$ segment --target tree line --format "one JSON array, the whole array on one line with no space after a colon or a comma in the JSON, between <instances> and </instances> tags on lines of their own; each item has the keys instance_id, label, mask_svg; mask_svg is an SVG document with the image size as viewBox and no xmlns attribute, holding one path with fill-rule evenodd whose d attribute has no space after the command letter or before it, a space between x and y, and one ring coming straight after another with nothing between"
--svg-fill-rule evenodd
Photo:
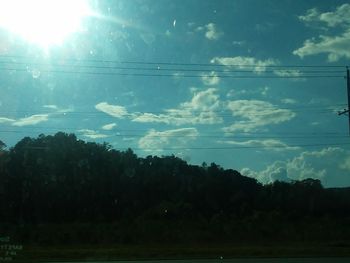
<instances>
[{"instance_id":1,"label":"tree line","mask_svg":"<svg viewBox=\"0 0 350 263\"><path fill-rule=\"evenodd\" d=\"M79 140L75 135L60 132L53 135L41 135L36 138L25 137L14 146L7 149L4 143L0 143L0 232L8 233L24 241L49 243L72 242L142 242L146 241L163 242L188 242L192 241L219 242L236 242L244 240L336 240L350 240L350 190L346 188L342 189L325 189L319 180L311 179L300 181L284 182L278 181L264 186L253 178L246 177L231 169L224 169L215 163L199 165L192 165L175 156L156 156L138 157L131 149L120 151L105 143L101 144Z\"/></svg>"}]
</instances>

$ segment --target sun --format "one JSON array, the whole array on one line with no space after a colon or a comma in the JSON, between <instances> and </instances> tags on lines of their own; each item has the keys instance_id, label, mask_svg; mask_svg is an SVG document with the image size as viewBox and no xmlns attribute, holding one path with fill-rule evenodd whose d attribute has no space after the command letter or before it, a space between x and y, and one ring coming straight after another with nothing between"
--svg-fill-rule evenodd
<instances>
[{"instance_id":1,"label":"sun","mask_svg":"<svg viewBox=\"0 0 350 263\"><path fill-rule=\"evenodd\" d=\"M47 48L53 45L61 45L67 37L73 33L79 31L81 28L83 18L88 16L91 14L91 10L87 0L0 0L0 27L13 33L18 35L27 41L41 46Z\"/></svg>"}]
</instances>

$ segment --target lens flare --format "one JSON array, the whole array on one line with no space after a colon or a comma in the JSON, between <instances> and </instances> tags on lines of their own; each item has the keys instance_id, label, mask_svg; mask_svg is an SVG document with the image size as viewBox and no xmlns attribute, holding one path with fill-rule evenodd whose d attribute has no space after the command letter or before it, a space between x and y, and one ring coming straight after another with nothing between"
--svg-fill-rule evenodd
<instances>
[{"instance_id":1,"label":"lens flare","mask_svg":"<svg viewBox=\"0 0 350 263\"><path fill-rule=\"evenodd\" d=\"M0 27L21 37L27 41L45 47L62 44L67 37L75 32L81 30L82 22L83 18L88 16L92 13L87 0L33 0L29 1L17 0L0 0Z\"/></svg>"}]
</instances>

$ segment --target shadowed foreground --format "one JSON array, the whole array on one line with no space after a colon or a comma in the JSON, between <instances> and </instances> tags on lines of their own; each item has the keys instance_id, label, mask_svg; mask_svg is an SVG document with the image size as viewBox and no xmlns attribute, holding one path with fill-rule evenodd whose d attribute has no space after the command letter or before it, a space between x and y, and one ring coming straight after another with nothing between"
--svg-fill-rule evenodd
<instances>
[{"instance_id":1,"label":"shadowed foreground","mask_svg":"<svg viewBox=\"0 0 350 263\"><path fill-rule=\"evenodd\" d=\"M263 186L254 179L246 177L233 170L226 170L214 164L198 166L189 164L174 156L139 158L131 150L118 151L105 144L87 143L78 139L72 134L57 133L54 137L42 135L35 139L26 137L9 150L3 147L0 152L0 235L10 237L10 241L24 246L23 251L16 256L16 260L38 259L43 260L116 259L253 257L328 256L350 256L350 189L327 189L322 187L320 181L312 179L290 182L277 182Z\"/></svg>"}]
</instances>

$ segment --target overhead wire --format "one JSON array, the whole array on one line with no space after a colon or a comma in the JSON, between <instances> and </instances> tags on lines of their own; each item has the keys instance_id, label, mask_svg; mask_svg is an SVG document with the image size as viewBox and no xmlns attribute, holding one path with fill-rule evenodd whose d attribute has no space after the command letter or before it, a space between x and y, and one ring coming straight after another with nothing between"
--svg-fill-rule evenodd
<instances>
[{"instance_id":1,"label":"overhead wire","mask_svg":"<svg viewBox=\"0 0 350 263\"><path fill-rule=\"evenodd\" d=\"M160 77L183 78L206 78L211 76L201 74L195 75L176 74L176 72L173 74L160 74L140 73L126 72L128 73L118 72L108 72L86 71L77 71L55 70L41 70L37 72L43 73L62 74L74 74L109 76L119 76L142 77ZM344 78L346 75L311 75L295 76L287 75L289 76L275 75L267 75L257 74L255 75L215 75L215 77L220 78L245 79L302 79L331 78ZM0 68L0 70L19 72L24 72L29 73L28 69L16 68Z\"/></svg>"},{"instance_id":2,"label":"overhead wire","mask_svg":"<svg viewBox=\"0 0 350 263\"><path fill-rule=\"evenodd\" d=\"M131 149L137 151L163 151L186 150L227 150L250 149L284 149L282 148L288 149L320 147L325 147L350 145L350 143L345 143L341 144L337 143L321 143L319 144L305 144L283 145L274 145L268 146L264 145L256 146L241 146L219 147L162 147L164 148L154 147L155 148L149 147L142 148L140 147L132 147L134 148L128 147L123 147L117 148L114 150L126 150ZM46 150L50 149L49 147L41 146L28 146L23 148L26 148L24 149L42 150Z\"/></svg>"},{"instance_id":3,"label":"overhead wire","mask_svg":"<svg viewBox=\"0 0 350 263\"><path fill-rule=\"evenodd\" d=\"M270 135L261 133L261 134L254 135L251 133L233 135L217 134L218 135L200 134L195 135L187 134L178 135L172 134L164 134L160 131L153 135L149 134L125 133L119 133L123 130L109 131L104 130L103 132L109 137L134 137L136 138L141 137L156 138L160 137L165 138L209 138L232 139L315 139L326 138L333 139L344 138L348 138L349 136L345 134L340 134L322 133L316 134L308 133L310 134L292 135L280 135L272 133ZM89 130L85 128L52 127L36 127L42 130L17 130L13 129L7 130L0 130L0 133L36 133L45 131L48 132L53 132L73 130L79 133L83 133Z\"/></svg>"},{"instance_id":4,"label":"overhead wire","mask_svg":"<svg viewBox=\"0 0 350 263\"><path fill-rule=\"evenodd\" d=\"M57 59L53 57L52 60L57 60L70 62L89 63L104 63L127 64L152 65L157 65L180 66L192 66L207 67L211 66L220 67L238 67L273 68L346 68L348 65L298 65L294 64L278 65L264 65L253 63L248 64L250 65L244 64L230 64L208 63L183 63L179 62L159 61L141 61L119 60L93 59L81 59L77 58L73 59L74 58ZM19 55L0 55L0 59L5 59L3 58L10 59L27 59L32 61L34 60L38 60L38 57Z\"/></svg>"},{"instance_id":5,"label":"overhead wire","mask_svg":"<svg viewBox=\"0 0 350 263\"><path fill-rule=\"evenodd\" d=\"M177 68L148 67L132 67L110 66L87 65L75 64L53 63L23 62L16 62L0 61L0 64L11 65L20 65L29 67L30 66L43 66L65 68L75 68L102 69L125 70L134 70L138 71L142 70L147 71L162 71L185 72L203 72L218 73L216 72L225 73L274 73L283 72L287 73L291 71L293 73L344 73L344 70L291 70L286 69L274 70L269 70L257 71L255 68L251 70L241 70L243 69L238 70L226 69L225 70L212 68L214 69ZM238 66L241 68L245 68L248 66Z\"/></svg>"},{"instance_id":6,"label":"overhead wire","mask_svg":"<svg viewBox=\"0 0 350 263\"><path fill-rule=\"evenodd\" d=\"M287 135L294 135L292 136L298 135L312 136L333 135L341 135L348 136L348 133L345 133L337 131L332 131L312 132L308 132L292 131L294 132L286 131L272 131L274 132L268 131L256 131L244 132L240 131L242 132L236 132L233 134L242 136L245 135L253 136L258 135L269 135L269 134L274 136ZM55 130L64 129L69 130L86 129L86 126L85 128L79 127L67 127L63 126L59 127L45 126L22 126L16 128L27 129L50 129ZM121 132L136 133L140 132L142 133L146 132L153 131L153 129L128 129L114 128L113 131L117 133ZM204 134L209 135L214 135L218 133L218 130L206 130ZM15 126L11 125L7 127L11 128L15 128ZM222 138L222 131L220 131L220 135ZM156 131L159 132L163 132L161 131ZM230 134L229 132L226 134Z\"/></svg>"},{"instance_id":7,"label":"overhead wire","mask_svg":"<svg viewBox=\"0 0 350 263\"><path fill-rule=\"evenodd\" d=\"M215 77L219 78L256 79L254 78L264 79L294 79L317 78L344 78L346 66L334 65L329 66L323 65L272 65L250 64L195 63L160 62L148 61L96 60L63 59L51 61L39 62L33 57L6 55L0 55L0 64L11 67L1 67L0 70L4 71L27 72L33 71L51 74L78 74L116 76L151 77L205 78ZM133 67L123 67L122 64L133 65ZM184 74L188 72L197 72L200 74ZM42 69L38 68L29 68L35 66L46 67ZM238 75L233 73L242 73L251 75ZM163 72L171 72L172 74L161 73ZM89 71L83 69L94 69ZM224 70L219 68L224 66ZM344 73L343 76L338 74ZM345 70L337 70L341 68ZM206 72L210 74L202 74Z\"/></svg>"}]
</instances>

